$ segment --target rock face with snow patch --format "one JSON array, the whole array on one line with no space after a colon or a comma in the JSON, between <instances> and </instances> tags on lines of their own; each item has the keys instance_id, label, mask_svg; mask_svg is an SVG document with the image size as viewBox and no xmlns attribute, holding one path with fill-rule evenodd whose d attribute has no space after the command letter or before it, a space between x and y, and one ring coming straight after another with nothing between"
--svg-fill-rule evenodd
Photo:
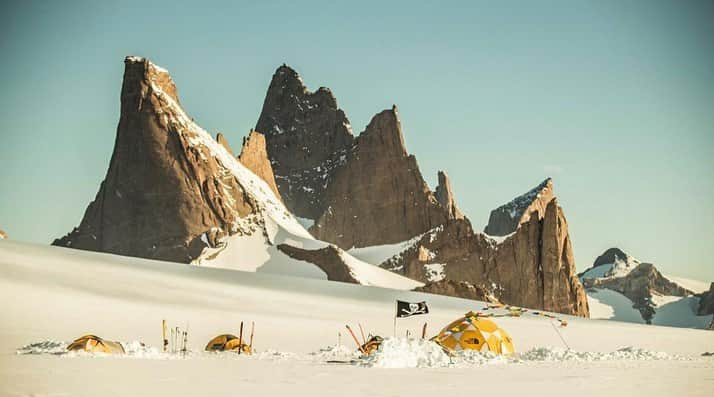
<instances>
[{"instance_id":1,"label":"rock face with snow patch","mask_svg":"<svg viewBox=\"0 0 714 397\"><path fill-rule=\"evenodd\" d=\"M228 169L202 146L195 144L201 137L195 125L180 107L176 87L167 71L142 58L127 57L121 95L121 112L114 149L107 174L94 201L90 203L79 226L65 236L54 241L54 245L123 255L182 262L192 262L207 246L216 244L225 235L250 231L241 229L240 220L257 212L258 204Z\"/></svg>"},{"instance_id":2,"label":"rock face with snow patch","mask_svg":"<svg viewBox=\"0 0 714 397\"><path fill-rule=\"evenodd\" d=\"M382 264L386 268L417 280L426 281L429 265L435 263L444 264L444 279L467 283L483 289L500 301L509 304L587 317L589 312L585 291L576 275L572 248L565 216L556 199L552 197L541 217L536 211L507 238L499 242L481 233L475 233L468 219L457 220L434 229L405 251Z\"/></svg>"},{"instance_id":3,"label":"rock face with snow patch","mask_svg":"<svg viewBox=\"0 0 714 397\"><path fill-rule=\"evenodd\" d=\"M273 170L267 154L265 136L253 130L251 130L248 136L244 138L241 152L238 158L241 163L266 182L278 198L281 198L274 176Z\"/></svg>"},{"instance_id":4,"label":"rock face with snow patch","mask_svg":"<svg viewBox=\"0 0 714 397\"><path fill-rule=\"evenodd\" d=\"M484 231L487 234L493 236L505 236L513 232L522 224L529 220L532 214L537 213L539 217L543 217L547 205L553 198L553 183L550 177L530 191L495 209L491 212L488 223Z\"/></svg>"},{"instance_id":5,"label":"rock face with snow patch","mask_svg":"<svg viewBox=\"0 0 714 397\"><path fill-rule=\"evenodd\" d=\"M496 303L499 301L494 298L488 290L482 287L476 286L464 281L444 280L426 283L423 287L417 287L415 291L431 293L434 294L450 296L486 302Z\"/></svg>"},{"instance_id":6,"label":"rock face with snow patch","mask_svg":"<svg viewBox=\"0 0 714 397\"><path fill-rule=\"evenodd\" d=\"M606 266L610 264L614 264L616 261L621 260L628 257L628 255L620 249L616 247L613 247L608 249L595 259L593 263L593 268L601 266Z\"/></svg>"},{"instance_id":7,"label":"rock face with snow patch","mask_svg":"<svg viewBox=\"0 0 714 397\"><path fill-rule=\"evenodd\" d=\"M309 262L315 264L327 274L328 280L359 284L359 281L350 273L349 268L341 256L339 249L331 245L326 246L325 248L312 250L304 249L285 244L282 244L277 246L279 250L294 259Z\"/></svg>"},{"instance_id":8,"label":"rock face with snow patch","mask_svg":"<svg viewBox=\"0 0 714 397\"><path fill-rule=\"evenodd\" d=\"M255 130L265 135L268 155L274 171L278 189L287 207L296 215L304 218L315 219L325 210L324 193L332 181L334 172L342 162L353 141L350 124L344 112L338 108L336 100L329 89L322 87L314 92L309 92L298 74L290 67L283 65L276 70L269 87Z\"/></svg>"},{"instance_id":9,"label":"rock face with snow patch","mask_svg":"<svg viewBox=\"0 0 714 397\"><path fill-rule=\"evenodd\" d=\"M347 157L345 165L337 170L333 182L326 191L326 209L310 230L317 238L331 242L345 249L401 242L446 222L450 215L440 204L423 179L414 156L407 153L397 110L395 106L375 115L364 132L359 135Z\"/></svg>"}]
</instances>

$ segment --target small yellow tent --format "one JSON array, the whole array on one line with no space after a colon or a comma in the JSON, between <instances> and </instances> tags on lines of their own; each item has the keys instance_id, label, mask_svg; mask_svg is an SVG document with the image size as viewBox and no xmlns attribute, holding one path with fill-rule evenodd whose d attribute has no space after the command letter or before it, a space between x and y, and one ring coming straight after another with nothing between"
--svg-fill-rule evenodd
<instances>
[{"instance_id":1,"label":"small yellow tent","mask_svg":"<svg viewBox=\"0 0 714 397\"><path fill-rule=\"evenodd\" d=\"M122 345L118 342L105 340L95 335L84 335L74 341L67 348L68 351L76 351L97 352L111 354L124 354L125 351Z\"/></svg>"},{"instance_id":2,"label":"small yellow tent","mask_svg":"<svg viewBox=\"0 0 714 397\"><path fill-rule=\"evenodd\" d=\"M236 336L231 334L222 334L211 339L208 343L205 348L206 351L236 351L240 350L245 353L252 354L252 347L244 343L240 343L240 339Z\"/></svg>"},{"instance_id":3,"label":"small yellow tent","mask_svg":"<svg viewBox=\"0 0 714 397\"><path fill-rule=\"evenodd\" d=\"M451 323L441 330L438 335L431 339L449 352L465 350L489 351L499 354L512 354L514 351L512 340L506 331L498 327L493 321L483 317L479 317L477 313L469 312L463 317Z\"/></svg>"}]
</instances>

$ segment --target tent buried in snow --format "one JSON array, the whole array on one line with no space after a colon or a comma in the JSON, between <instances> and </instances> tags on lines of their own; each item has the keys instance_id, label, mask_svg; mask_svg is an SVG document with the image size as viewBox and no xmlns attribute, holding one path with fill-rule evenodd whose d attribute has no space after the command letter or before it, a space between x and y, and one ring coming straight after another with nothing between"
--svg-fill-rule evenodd
<instances>
[{"instance_id":1,"label":"tent buried in snow","mask_svg":"<svg viewBox=\"0 0 714 397\"><path fill-rule=\"evenodd\" d=\"M490 351L497 354L512 354L514 351L512 340L506 331L500 328L491 320L480 316L473 312L467 312L465 316L452 322L440 331L432 340L450 353L458 351L467 350Z\"/></svg>"},{"instance_id":2,"label":"tent buried in snow","mask_svg":"<svg viewBox=\"0 0 714 397\"><path fill-rule=\"evenodd\" d=\"M205 348L206 351L241 351L248 354L252 353L252 348L249 344L241 343L241 340L237 336L230 334L222 334L211 339L208 343Z\"/></svg>"},{"instance_id":3,"label":"tent buried in snow","mask_svg":"<svg viewBox=\"0 0 714 397\"><path fill-rule=\"evenodd\" d=\"M125 351L121 343L112 341L105 340L95 335L83 335L72 342L67 348L68 351L83 351L96 353L119 354L124 354Z\"/></svg>"}]
</instances>

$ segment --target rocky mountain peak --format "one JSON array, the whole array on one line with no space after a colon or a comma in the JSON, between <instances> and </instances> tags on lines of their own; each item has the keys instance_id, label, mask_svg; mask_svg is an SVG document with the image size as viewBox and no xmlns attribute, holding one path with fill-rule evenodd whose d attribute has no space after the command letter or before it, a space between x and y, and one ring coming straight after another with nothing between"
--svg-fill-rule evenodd
<instances>
[{"instance_id":1,"label":"rocky mountain peak","mask_svg":"<svg viewBox=\"0 0 714 397\"><path fill-rule=\"evenodd\" d=\"M168 72L143 58L126 57L121 99L121 110L114 148L108 171L96 197L89 205L79 226L65 236L54 241L54 245L133 256L181 262L190 262L198 257L206 247L215 246L222 237L237 233L252 233L251 228L243 219L260 212L260 204L230 169L239 167L238 162L204 130L190 118L179 104L175 85Z\"/></svg>"},{"instance_id":2,"label":"rocky mountain peak","mask_svg":"<svg viewBox=\"0 0 714 397\"><path fill-rule=\"evenodd\" d=\"M278 198L280 198L280 194L276 184L272 167L267 154L265 136L257 131L251 130L248 136L244 138L240 154L238 160L255 174L265 181Z\"/></svg>"},{"instance_id":3,"label":"rocky mountain peak","mask_svg":"<svg viewBox=\"0 0 714 397\"><path fill-rule=\"evenodd\" d=\"M346 154L344 164L336 170L334 180L325 192L326 209L317 219L310 231L320 239L331 242L344 249L394 243L407 240L447 221L447 211L441 206L428 187L420 172L415 157L407 154L396 106L376 114L366 128L358 137L350 151Z\"/></svg>"},{"instance_id":4,"label":"rocky mountain peak","mask_svg":"<svg viewBox=\"0 0 714 397\"><path fill-rule=\"evenodd\" d=\"M401 127L398 111L395 104L391 109L384 110L374 116L363 133L361 133L357 139L360 151L364 152L368 151L386 156L407 157L408 155Z\"/></svg>"},{"instance_id":5,"label":"rocky mountain peak","mask_svg":"<svg viewBox=\"0 0 714 397\"><path fill-rule=\"evenodd\" d=\"M141 92L142 89L155 89L160 90L178 104L179 102L176 86L173 80L167 70L154 64L146 58L134 56L127 56L124 61L125 65L125 69L122 88L122 98L144 98L145 92ZM139 103L136 105L140 106L143 104Z\"/></svg>"},{"instance_id":6,"label":"rocky mountain peak","mask_svg":"<svg viewBox=\"0 0 714 397\"><path fill-rule=\"evenodd\" d=\"M282 197L288 208L296 215L304 218L315 219L325 210L324 193L332 181L335 170L344 162L346 153L353 144L352 128L344 112L338 107L336 99L329 89L322 87L313 93L309 91L296 71L288 66L284 65L277 69L270 83L259 119L254 129L265 135L267 152L275 174L276 183Z\"/></svg>"},{"instance_id":7,"label":"rocky mountain peak","mask_svg":"<svg viewBox=\"0 0 714 397\"><path fill-rule=\"evenodd\" d=\"M631 256L615 246L608 249L602 254L596 258L591 268L588 269L580 274L579 277L584 278L619 277L625 276L639 265L640 261Z\"/></svg>"},{"instance_id":8,"label":"rocky mountain peak","mask_svg":"<svg viewBox=\"0 0 714 397\"><path fill-rule=\"evenodd\" d=\"M451 188L450 179L446 173L442 171L438 171L438 185L435 191L435 196L439 203L447 210L450 219L462 219L464 216L456 205L454 195Z\"/></svg>"},{"instance_id":9,"label":"rocky mountain peak","mask_svg":"<svg viewBox=\"0 0 714 397\"><path fill-rule=\"evenodd\" d=\"M514 232L520 225L528 221L533 213L536 212L539 218L543 217L548 204L554 197L553 182L552 178L548 178L534 188L503 205L493 210L490 215L488 223L484 230L485 233L492 236L504 236Z\"/></svg>"},{"instance_id":10,"label":"rocky mountain peak","mask_svg":"<svg viewBox=\"0 0 714 397\"><path fill-rule=\"evenodd\" d=\"M593 264L593 267L597 267L600 266L614 263L619 260L629 257L630 256L620 249L616 247L612 247L603 252L604 253L596 258Z\"/></svg>"}]
</instances>

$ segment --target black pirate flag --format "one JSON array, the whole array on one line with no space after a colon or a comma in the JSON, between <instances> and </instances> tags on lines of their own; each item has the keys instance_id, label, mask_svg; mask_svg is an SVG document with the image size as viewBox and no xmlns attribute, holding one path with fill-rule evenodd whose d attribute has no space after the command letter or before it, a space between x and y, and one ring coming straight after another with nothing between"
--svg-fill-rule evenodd
<instances>
[{"instance_id":1,"label":"black pirate flag","mask_svg":"<svg viewBox=\"0 0 714 397\"><path fill-rule=\"evenodd\" d=\"M415 315L427 314L429 311L427 305L425 301L414 303L401 301L397 300L397 312L396 317L400 318L407 317Z\"/></svg>"}]
</instances>

